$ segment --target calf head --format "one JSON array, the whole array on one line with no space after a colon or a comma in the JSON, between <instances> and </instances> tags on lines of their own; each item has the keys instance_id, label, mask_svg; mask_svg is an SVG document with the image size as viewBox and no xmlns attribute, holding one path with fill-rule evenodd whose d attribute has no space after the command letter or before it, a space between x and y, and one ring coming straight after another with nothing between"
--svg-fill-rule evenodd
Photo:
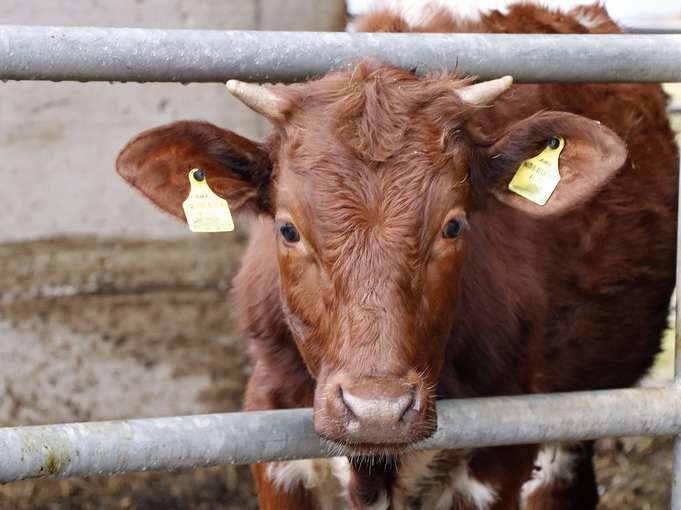
<instances>
[{"instance_id":1,"label":"calf head","mask_svg":"<svg viewBox=\"0 0 681 510\"><path fill-rule=\"evenodd\" d=\"M502 215L510 207L538 217L560 214L591 198L624 162L626 152L620 139L610 130L590 120L562 112L542 112L495 133L494 125L481 129L475 118L512 84L509 77L476 84L450 77L420 78L406 71L364 62L350 71L331 73L321 79L297 85L259 86L230 81L230 91L273 123L273 131L264 143L255 143L223 129L201 122L179 122L141 133L122 150L116 166L123 177L163 209L183 219L181 204L188 192L187 172L201 166L214 192L228 200L232 209L270 217L276 239L281 307L302 359L315 379L315 426L320 436L357 450L369 448L390 451L429 436L436 426L435 390L449 339L458 319L467 237L473 235L475 211L492 208ZM562 135L566 142L560 161L562 179L547 205L540 207L508 191L508 184L521 162L543 150L551 136Z\"/></svg>"}]
</instances>

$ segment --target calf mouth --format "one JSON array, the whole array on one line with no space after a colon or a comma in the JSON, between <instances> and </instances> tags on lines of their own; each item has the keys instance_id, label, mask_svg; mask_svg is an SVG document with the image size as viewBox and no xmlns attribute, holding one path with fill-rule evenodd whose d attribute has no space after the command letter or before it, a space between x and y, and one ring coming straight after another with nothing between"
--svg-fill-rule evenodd
<instances>
[{"instance_id":1,"label":"calf mouth","mask_svg":"<svg viewBox=\"0 0 681 510\"><path fill-rule=\"evenodd\" d=\"M344 443L333 440L327 440L322 437L322 443L331 457L339 457L339 456L352 458L373 459L379 458L384 459L396 458L413 449L413 444L407 443L397 443L389 445L383 444L379 445L367 443Z\"/></svg>"},{"instance_id":2,"label":"calf mouth","mask_svg":"<svg viewBox=\"0 0 681 510\"><path fill-rule=\"evenodd\" d=\"M370 458L379 458L383 459L396 458L411 451L418 450L421 443L433 435L437 428L436 422L436 418L434 418L431 425L413 436L411 440L378 443L365 441L359 441L351 439L340 439L336 437L332 438L319 434L322 443L331 456L338 456Z\"/></svg>"}]
</instances>

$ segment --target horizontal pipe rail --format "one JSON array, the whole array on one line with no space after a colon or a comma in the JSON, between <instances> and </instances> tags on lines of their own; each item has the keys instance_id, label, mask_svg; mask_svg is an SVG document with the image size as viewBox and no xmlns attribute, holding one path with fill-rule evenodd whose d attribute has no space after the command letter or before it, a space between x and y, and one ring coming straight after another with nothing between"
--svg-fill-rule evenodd
<instances>
[{"instance_id":1,"label":"horizontal pipe rail","mask_svg":"<svg viewBox=\"0 0 681 510\"><path fill-rule=\"evenodd\" d=\"M223 82L231 78L254 81L297 81L342 67L362 57L374 57L404 68L420 71L449 69L486 79L506 74L512 74L517 82L646 82L681 81L681 35L638 35L450 34L301 32L178 30L119 28L59 27L0 25L0 80L183 82Z\"/></svg>"},{"instance_id":2,"label":"horizontal pipe rail","mask_svg":"<svg viewBox=\"0 0 681 510\"><path fill-rule=\"evenodd\" d=\"M8 428L0 428L0 482L34 478L108 474L159 469L177 469L224 464L243 464L288 459L324 457L330 454L314 432L311 409L220 414ZM610 436L645 435L670 435L681 433L681 392L676 388L632 389L439 401L438 406L438 429L433 437L417 445L416 449L439 449L593 439Z\"/></svg>"},{"instance_id":3,"label":"horizontal pipe rail","mask_svg":"<svg viewBox=\"0 0 681 510\"><path fill-rule=\"evenodd\" d=\"M660 22L644 24L639 23L633 24L624 23L624 32L632 34L681 34L681 24L677 21L672 21L670 22Z\"/></svg>"}]
</instances>

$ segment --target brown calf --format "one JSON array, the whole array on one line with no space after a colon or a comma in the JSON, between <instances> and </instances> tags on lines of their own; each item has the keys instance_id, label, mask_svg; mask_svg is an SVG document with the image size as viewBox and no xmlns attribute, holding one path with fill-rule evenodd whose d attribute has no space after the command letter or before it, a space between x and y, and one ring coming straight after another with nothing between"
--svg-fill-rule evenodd
<instances>
[{"instance_id":1,"label":"brown calf","mask_svg":"<svg viewBox=\"0 0 681 510\"><path fill-rule=\"evenodd\" d=\"M658 350L674 276L677 149L665 113L665 96L658 85L513 85L505 78L475 85L451 75L420 76L367 60L349 69L298 85L261 87L230 81L229 90L274 124L266 142L255 143L204 122L180 122L142 133L123 149L116 165L121 175L163 209L183 218L181 204L188 192L187 171L203 167L211 187L239 212L249 211L258 218L234 288L242 330L250 339L255 368L246 392L246 410L314 406L317 432L345 457L254 466L262 509L338 508L517 509L591 509L597 501L590 445L489 448L470 451L404 452L405 447L431 434L436 424L434 399L623 387L637 382ZM355 23L359 30L514 32L618 32L603 7L583 7L564 13L524 4L512 7L506 15L494 11L477 21L459 21L437 10L416 27L391 12L377 13ZM566 141L560 157L561 181L544 207L509 192L508 184L522 161L539 153L558 135Z\"/></svg>"}]
</instances>

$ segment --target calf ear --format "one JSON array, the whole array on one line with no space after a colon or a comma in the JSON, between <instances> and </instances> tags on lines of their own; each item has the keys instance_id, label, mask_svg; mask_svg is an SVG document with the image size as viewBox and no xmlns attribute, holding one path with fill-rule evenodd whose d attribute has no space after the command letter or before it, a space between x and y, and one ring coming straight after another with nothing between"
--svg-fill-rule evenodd
<instances>
[{"instance_id":1,"label":"calf ear","mask_svg":"<svg viewBox=\"0 0 681 510\"><path fill-rule=\"evenodd\" d=\"M117 171L127 182L140 191L160 208L184 220L182 204L188 195L190 184L187 175L192 168L200 168L204 170L208 184L216 194L227 200L232 211L249 209L256 212L270 213L269 187L271 168L269 157L261 146L234 133L204 122L194 122L182 121L146 131L133 138L123 149L116 160Z\"/></svg>"},{"instance_id":2,"label":"calf ear","mask_svg":"<svg viewBox=\"0 0 681 510\"><path fill-rule=\"evenodd\" d=\"M487 155L487 167L477 181L500 201L534 216L549 216L563 213L580 205L592 198L618 171L626 161L627 151L624 142L611 130L598 122L570 113L549 111L536 114L515 124L489 148ZM559 157L560 180L545 205L539 205L510 191L509 184L522 162L539 154L547 145L549 138L558 136L563 137L565 144Z\"/></svg>"}]
</instances>

